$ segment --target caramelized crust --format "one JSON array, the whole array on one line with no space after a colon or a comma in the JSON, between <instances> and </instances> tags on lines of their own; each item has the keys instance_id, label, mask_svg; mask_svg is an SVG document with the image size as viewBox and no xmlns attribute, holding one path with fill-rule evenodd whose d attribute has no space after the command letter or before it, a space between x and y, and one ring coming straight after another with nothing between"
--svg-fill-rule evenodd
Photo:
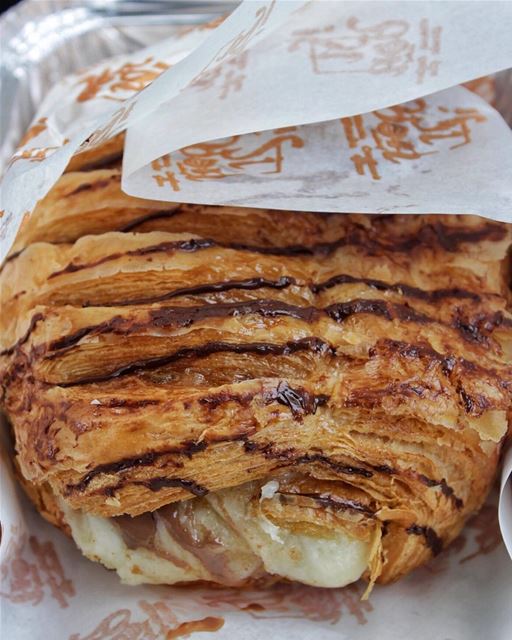
<instances>
[{"instance_id":1,"label":"caramelized crust","mask_svg":"<svg viewBox=\"0 0 512 640\"><path fill-rule=\"evenodd\" d=\"M507 259L512 233L509 226L469 216L333 215L150 202L130 197L120 192L119 141L103 157L110 167L67 172L42 202L20 234L0 276L2 306L0 356L4 407L14 427L19 468L41 512L64 527L57 503L102 516L136 515L240 485L280 478L279 501L269 502L267 517L274 523L311 532L324 532L340 526L365 539L379 531L378 559L370 570L372 579L388 583L428 559L457 535L467 517L481 506L494 476L510 413L512 381L512 316L507 309ZM99 163L86 157L70 169Z\"/></svg>"}]
</instances>

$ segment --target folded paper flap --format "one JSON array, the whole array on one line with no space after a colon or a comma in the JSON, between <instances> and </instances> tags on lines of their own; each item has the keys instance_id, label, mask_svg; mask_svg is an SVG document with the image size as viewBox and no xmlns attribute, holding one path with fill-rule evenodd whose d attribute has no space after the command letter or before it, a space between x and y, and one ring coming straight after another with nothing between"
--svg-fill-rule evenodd
<instances>
[{"instance_id":1,"label":"folded paper flap","mask_svg":"<svg viewBox=\"0 0 512 640\"><path fill-rule=\"evenodd\" d=\"M455 87L408 103L362 115L312 125L287 127L193 145L165 155L132 174L123 173L123 190L131 195L160 200L178 200L186 202L333 212L348 211L366 213L484 213L491 218L508 222L512 208L512 133L506 124L484 100L462 87Z\"/></svg>"},{"instance_id":2,"label":"folded paper flap","mask_svg":"<svg viewBox=\"0 0 512 640\"><path fill-rule=\"evenodd\" d=\"M128 127L124 171L124 188L131 193L142 193L140 172L150 170L152 161L179 148L219 138L357 115L421 96L512 65L512 52L508 44L512 7L505 3L430 3L374 3L278 2L272 1L243 3L214 30L193 30L177 38L63 81L47 100L30 131L8 167L2 184L1 259L7 254L23 218L50 189L81 144L98 144ZM432 167L419 168L394 158L395 169L386 179L389 196L396 196L396 202L377 205L379 192L360 173L373 168L368 144L353 152L349 142L341 160L331 151L318 146L309 163L313 168L318 158L332 162L323 194L335 211L358 210L346 193L375 194L375 201L365 201L365 209L388 211L432 211L417 195L424 186L421 171L433 171ZM261 176L259 193L243 193L237 181L223 200L256 205L318 209L319 205L306 191L296 203L297 182L310 182L313 176L288 173L285 181L271 165ZM494 210L489 211L487 197L460 199L459 183L440 180L438 202L445 200L449 211L463 212L469 200L475 213L510 220L510 158L506 157L494 188ZM507 143L505 130L497 125L489 140L504 156ZM465 148L456 161L474 166L475 158ZM454 165L451 156L447 166L435 156L435 175L444 176L444 167ZM348 169L353 183L351 190L338 185ZM408 148L415 143L403 138L398 142L374 143ZM151 177L152 198L167 199ZM184 200L205 198L199 188L195 196L182 194ZM195 158L196 163L211 165L211 158ZM398 194L412 190L410 202ZM237 159L246 165L253 165L251 157ZM260 194L265 187L272 200ZM201 175L194 185L209 178ZM481 183L490 177L482 172Z\"/></svg>"},{"instance_id":3,"label":"folded paper flap","mask_svg":"<svg viewBox=\"0 0 512 640\"><path fill-rule=\"evenodd\" d=\"M512 22L512 6L502 14L500 26L489 23L489 8L478 3L463 7L460 3L433 3L429 5L401 2L375 4L364 2L332 3L317 2L313 3L285 3L303 5L284 22L275 26L268 26L277 5L271 2L265 10L256 11L251 27L242 27L229 46L177 95L172 94L151 113L151 118L138 122L128 133L125 170L129 174L166 153L203 141L288 126L320 122L364 113L423 96L512 65L508 23ZM155 92L171 75L164 73L151 89ZM142 131L148 137L147 143L140 149L138 142ZM159 132L166 126L165 139ZM501 11L497 5L495 19ZM130 153L136 145L138 153ZM489 28L493 38L487 36Z\"/></svg>"}]
</instances>

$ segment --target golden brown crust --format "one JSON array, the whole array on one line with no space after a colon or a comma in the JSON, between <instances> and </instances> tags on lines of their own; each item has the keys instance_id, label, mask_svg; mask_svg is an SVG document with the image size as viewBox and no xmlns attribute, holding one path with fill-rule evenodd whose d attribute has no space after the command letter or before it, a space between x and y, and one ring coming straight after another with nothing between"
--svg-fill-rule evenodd
<instances>
[{"instance_id":1,"label":"golden brown crust","mask_svg":"<svg viewBox=\"0 0 512 640\"><path fill-rule=\"evenodd\" d=\"M66 168L66 172L83 171L88 171L114 163L119 163L122 158L122 154L124 146L125 131L116 136L105 141L89 149L84 150L77 153L72 157Z\"/></svg>"},{"instance_id":2,"label":"golden brown crust","mask_svg":"<svg viewBox=\"0 0 512 640\"><path fill-rule=\"evenodd\" d=\"M16 465L16 476L28 497L36 507L42 516L49 522L63 531L66 535L71 536L71 532L64 515L58 504L53 491L48 483L36 484L29 481L25 478L19 469L19 465Z\"/></svg>"},{"instance_id":3,"label":"golden brown crust","mask_svg":"<svg viewBox=\"0 0 512 640\"><path fill-rule=\"evenodd\" d=\"M180 500L293 470L313 483L306 494L292 498L300 514L314 502L320 506L307 526L329 528L334 503L326 501L322 483L331 483L327 495L359 495L361 521L383 530L380 581L388 582L408 572L456 536L468 516L481 506L493 477L507 425L512 385L512 317L507 307L506 261L512 234L511 227L470 216L390 216L332 215L155 203L131 198L120 191L118 168L67 173L42 202L21 234L1 276L0 371L5 389L4 405L15 428L19 465L46 517L62 524L52 491L73 507L100 515L140 514ZM299 516L291 508L276 515L289 523Z\"/></svg>"}]
</instances>

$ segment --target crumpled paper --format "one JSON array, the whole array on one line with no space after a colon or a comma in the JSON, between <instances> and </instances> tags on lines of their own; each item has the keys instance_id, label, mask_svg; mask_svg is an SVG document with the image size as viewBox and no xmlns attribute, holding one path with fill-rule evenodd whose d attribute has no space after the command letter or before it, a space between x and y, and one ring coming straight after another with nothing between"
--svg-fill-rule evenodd
<instances>
[{"instance_id":1,"label":"crumpled paper","mask_svg":"<svg viewBox=\"0 0 512 640\"><path fill-rule=\"evenodd\" d=\"M124 168L122 189L131 195L157 200L167 200L330 212L349 211L364 213L479 213L498 220L512 221L512 132L495 110L480 97L462 87L454 87L411 102L361 115L305 126L291 126L192 145L161 157L131 174ZM139 157L131 143L135 136L129 128L127 147L134 157Z\"/></svg>"},{"instance_id":2,"label":"crumpled paper","mask_svg":"<svg viewBox=\"0 0 512 640\"><path fill-rule=\"evenodd\" d=\"M337 211L472 212L511 222L512 164L510 130L487 103L460 87L447 87L512 65L510 40L511 8L504 3L329 3L328 20L322 2L245 2L216 29L194 29L128 57L118 57L60 82L47 97L3 178L0 228L1 258L7 254L23 217L57 180L75 150L92 146L127 128L123 186L129 193L159 199ZM511 575L498 527L497 492L447 552L397 585L375 588L369 603L359 601L364 589L359 583L342 590L317 590L299 585L278 587L263 592L122 586L116 575L82 558L73 544L37 516L14 483L7 458L0 466L2 540L0 546L0 629L12 638L65 638L79 640L164 638L183 623L214 617L195 626L195 632L216 627L218 638L311 637L333 638L406 637L413 631L416 638L508 638L512 632ZM512 556L512 452L504 461L499 514L503 537ZM293 55L298 66L285 77ZM287 45L279 48L279 40L287 36ZM410 103L392 107L402 99Z\"/></svg>"},{"instance_id":3,"label":"crumpled paper","mask_svg":"<svg viewBox=\"0 0 512 640\"><path fill-rule=\"evenodd\" d=\"M151 198L167 200L226 202L307 210L409 212L474 213L501 220L512 221L512 134L497 114L469 94L457 90L417 102L419 98L512 65L512 4L500 2L317 2L268 0L243 3L214 30L190 33L115 66L108 64L58 87L49 96L4 175L1 194L0 259L4 258L24 217L50 189L75 151L90 148L127 129L122 188L133 196L151 192ZM282 129L318 122L294 132L294 142L281 142ZM387 108L405 100L414 102L393 111ZM258 132L263 144L257 145L254 132Z\"/></svg>"}]
</instances>

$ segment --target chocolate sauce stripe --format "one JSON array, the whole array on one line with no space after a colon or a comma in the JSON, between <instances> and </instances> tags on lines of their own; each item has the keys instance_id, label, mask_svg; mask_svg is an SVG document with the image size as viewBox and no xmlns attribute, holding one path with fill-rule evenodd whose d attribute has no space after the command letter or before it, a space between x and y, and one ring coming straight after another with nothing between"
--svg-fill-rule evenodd
<instances>
[{"instance_id":1,"label":"chocolate sauce stripe","mask_svg":"<svg viewBox=\"0 0 512 640\"><path fill-rule=\"evenodd\" d=\"M172 447L162 450L148 452L139 456L129 457L123 458L117 461L98 465L85 474L78 483L70 483L66 485L65 495L69 495L75 491L81 493L85 491L94 478L100 475L108 475L119 474L130 469L143 467L152 465L160 458L171 455L182 455L191 457L193 453L205 450L208 445L205 441L195 443L186 443L181 447ZM112 493L115 489L120 487L120 484L111 487L103 488L102 491L106 493ZM237 440L232 438L217 439L211 443L219 443ZM237 439L241 439L239 435Z\"/></svg>"},{"instance_id":2,"label":"chocolate sauce stripe","mask_svg":"<svg viewBox=\"0 0 512 640\"><path fill-rule=\"evenodd\" d=\"M160 458L170 455L183 455L190 458L197 453L205 451L211 445L222 444L228 442L243 442L245 453L252 453L256 451L268 458L274 458L288 461L293 464L317 463L326 465L340 473L348 475L356 475L368 478L373 476L375 471L340 463L324 455L316 454L298 454L289 450L275 452L271 445L252 442L248 439L246 434L239 434L234 437L230 436L218 438L214 440L188 443L181 447L175 447L153 452L149 452L140 456L129 458L124 458L115 462L99 465L90 470L78 483L66 485L66 495L70 495L73 491L84 492L95 477L105 474L118 474L136 467L151 466ZM119 485L116 485L109 490L115 489ZM105 492L105 487L100 490Z\"/></svg>"},{"instance_id":3,"label":"chocolate sauce stripe","mask_svg":"<svg viewBox=\"0 0 512 640\"><path fill-rule=\"evenodd\" d=\"M402 296L416 298L431 303L447 298L469 299L478 302L482 299L481 295L467 289L459 288L444 288L431 290L427 290L401 283L395 283L391 284L381 280L368 278L356 277L346 274L340 274L334 276L323 282L309 285L312 292L317 293L341 284L364 284L371 288L381 291L390 291L398 293Z\"/></svg>"},{"instance_id":4,"label":"chocolate sauce stripe","mask_svg":"<svg viewBox=\"0 0 512 640\"><path fill-rule=\"evenodd\" d=\"M44 320L44 315L38 312L32 316L28 327L26 331L23 335L15 344L8 348L0 352L0 357L12 355L15 351L29 340L31 334L36 326L40 321Z\"/></svg>"},{"instance_id":5,"label":"chocolate sauce stripe","mask_svg":"<svg viewBox=\"0 0 512 640\"><path fill-rule=\"evenodd\" d=\"M466 242L472 243L486 240L500 241L506 233L504 229L490 223L477 230L454 230L439 223L435 225L430 225L410 238L392 243L381 243L356 233L352 233L349 237L328 243L319 243L309 247L302 245L296 245L280 247L261 247L236 243L232 245L212 242L211 246L216 246L273 255L328 255L338 248L351 245L366 247L373 252L377 251L408 252L419 246L426 246L433 242L448 252L456 251L459 245ZM120 228L119 232L130 231L152 218L152 213L137 219ZM16 259L26 248L26 247L7 258L0 267L0 272L8 261ZM69 265L65 269L50 275L50 278L65 272L70 272L78 270ZM108 260L116 259L125 254L107 256ZM92 264L85 264L80 268L87 268L96 265ZM155 216L153 218L168 217L169 216ZM425 238L428 234L432 238ZM152 248L156 252L158 248Z\"/></svg>"},{"instance_id":6,"label":"chocolate sauce stripe","mask_svg":"<svg viewBox=\"0 0 512 640\"><path fill-rule=\"evenodd\" d=\"M103 382L126 375L140 373L144 371L157 369L187 357L201 358L217 353L228 352L241 354L248 353L259 355L289 355L302 351L311 351L315 353L325 353L333 351L332 346L317 337L311 337L280 344L260 342L250 343L211 342L195 347L184 347L164 356L148 358L128 363L106 374L82 378L71 382L60 382L55 386L66 387L71 387Z\"/></svg>"},{"instance_id":7,"label":"chocolate sauce stripe","mask_svg":"<svg viewBox=\"0 0 512 640\"><path fill-rule=\"evenodd\" d=\"M159 252L173 252L177 250L188 252L193 252L215 246L215 243L210 239L192 238L187 240L171 241L122 252L117 252L97 259L92 262L83 264L77 263L70 263L64 268L49 275L47 279L50 280L60 275L71 273L85 269L92 268L111 261L124 257L142 256Z\"/></svg>"},{"instance_id":8,"label":"chocolate sauce stripe","mask_svg":"<svg viewBox=\"0 0 512 640\"><path fill-rule=\"evenodd\" d=\"M116 230L119 232L133 232L134 229L143 224L154 220L167 219L174 217L180 213L181 205L175 205L173 208L154 211L142 215L134 219Z\"/></svg>"},{"instance_id":9,"label":"chocolate sauce stripe","mask_svg":"<svg viewBox=\"0 0 512 640\"><path fill-rule=\"evenodd\" d=\"M182 288L161 296L143 299L115 302L105 306L127 306L162 301L178 296L198 294L235 289L255 290L261 288L283 289L297 283L293 277L283 276L275 281L258 278L236 281L228 281ZM398 283L391 285L378 280L358 278L342 274L328 280L323 283L308 285L313 292L318 292L335 284L359 282L380 290L390 290L403 292L407 296L423 299L438 299L454 296L460 298L466 297L475 300L480 297L472 292L461 289L442 289L426 291ZM398 317L407 320L414 320L414 309L405 304L395 304L379 299L358 299L337 304L341 307L356 303L374 313L378 312L371 309L372 304L376 310L380 306L380 315L386 315L385 308L398 310ZM486 335L482 334L478 326L465 324L456 320L449 326L459 332L465 340L470 342L485 343L487 339ZM72 344L75 336L83 337L97 329L100 331L109 324L120 325L120 317L116 316L112 320L80 330L62 339ZM32 318L29 331L12 346L0 352L0 356L10 355L20 346L25 343L38 322L43 318L39 313ZM210 308L226 309L226 304L238 305L243 309L253 305L252 310L258 312L254 307L261 301L254 300L249 302L229 303L203 306ZM174 308L176 315L183 317L183 309L189 309L197 318L199 306L191 307L173 307L163 308L162 313L172 314ZM415 313L415 318L424 321L435 322L435 320L424 314ZM262 300L266 304L280 304L283 308L292 309L293 305L289 305L272 300ZM507 325L507 319L498 311L494 316L501 315L501 324ZM293 307L298 310L314 309L314 307ZM493 326L499 326L500 322L493 317ZM331 305L323 310L333 310L336 305Z\"/></svg>"},{"instance_id":10,"label":"chocolate sauce stripe","mask_svg":"<svg viewBox=\"0 0 512 640\"><path fill-rule=\"evenodd\" d=\"M51 274L48 279L85 269L92 268L101 264L124 257L141 256L157 253L166 253L178 251L193 252L210 248L216 248L278 256L308 256L327 257L343 246L360 246L370 253L377 251L398 253L409 252L419 246L430 246L434 243L446 251L454 252L460 244L466 242L478 242L486 239L501 240L507 231L499 225L488 223L476 230L464 229L451 230L440 223L425 227L419 232L408 238L386 243L372 239L360 230L351 230L346 236L330 242L321 242L310 245L260 246L241 243L228 243L206 238L192 238L186 241L169 241L132 250L110 254L90 263L70 263L62 269ZM430 233L424 232L430 229Z\"/></svg>"},{"instance_id":11,"label":"chocolate sauce stripe","mask_svg":"<svg viewBox=\"0 0 512 640\"><path fill-rule=\"evenodd\" d=\"M209 490L204 486L194 481L180 478L170 478L164 476L160 477L155 477L148 480L140 481L134 481L132 484L146 486L151 492L157 492L164 488L180 488L185 490L197 497L202 497L208 494Z\"/></svg>"},{"instance_id":12,"label":"chocolate sauce stripe","mask_svg":"<svg viewBox=\"0 0 512 640\"><path fill-rule=\"evenodd\" d=\"M400 283L392 284L380 280L351 276L347 274L339 274L319 283L300 283L292 276L282 276L275 281L260 277L241 280L228 280L201 284L174 289L158 296L153 296L96 303L88 301L81 306L86 307L96 306L101 307L116 307L152 304L187 295L198 295L235 290L255 290L267 288L281 290L291 286L306 287L312 292L316 294L334 287L347 284L362 284L379 291L391 291L406 297L410 297L422 300L429 303L434 303L447 298L468 299L477 302L481 301L481 296L467 289L455 288L448 288L432 290L425 290Z\"/></svg>"},{"instance_id":13,"label":"chocolate sauce stripe","mask_svg":"<svg viewBox=\"0 0 512 640\"><path fill-rule=\"evenodd\" d=\"M124 458L115 462L98 465L87 473L78 483L66 485L66 495L70 495L73 491L84 492L95 477L104 474L120 474L135 467L150 466L163 457L170 455L176 455L187 456L190 460L194 454L203 452L211 446L231 442L243 442L244 451L249 454L258 453L269 459L281 461L289 465L316 464L327 466L339 474L351 476L357 476L369 479L376 474L391 475L410 475L410 470L401 471L396 469L391 469L385 465L377 465L366 463L360 460L356 461L359 466L339 462L323 454L315 453L300 453L293 449L278 450L270 443L261 443L249 440L247 434L238 434L235 436L221 437L214 440L184 443L183 447L174 447L154 452L149 452L140 456L129 458ZM99 490L106 494L113 495L116 490L128 484L142 484L154 491L170 486L182 486L183 480L159 476L152 479L141 481L136 479L130 480L123 477L115 484ZM369 508L354 501L349 501L345 508L352 508L370 515L375 515ZM447 490L442 489L443 494L453 496L456 501L462 502L454 493L452 488L443 481ZM429 486L434 487L441 483L423 476L423 482ZM192 486L203 487L192 481L187 481ZM421 533L411 530L410 533Z\"/></svg>"},{"instance_id":14,"label":"chocolate sauce stripe","mask_svg":"<svg viewBox=\"0 0 512 640\"><path fill-rule=\"evenodd\" d=\"M224 281L208 284L201 284L193 286L180 288L173 290L161 295L135 299L104 302L97 304L88 301L81 306L86 307L119 307L152 304L183 296L192 295L198 295L235 290L256 290L266 288L281 290L293 285L297 284L293 277L283 276L276 280L270 280L258 277L241 280Z\"/></svg>"},{"instance_id":15,"label":"chocolate sauce stripe","mask_svg":"<svg viewBox=\"0 0 512 640\"><path fill-rule=\"evenodd\" d=\"M428 477L411 469L398 470L385 465L378 465L367 462L357 461L358 466L337 461L321 453L300 453L293 449L276 449L272 443L261 443L249 439L255 432L244 431L230 435L196 441L192 440L158 451L151 451L141 455L122 458L114 462L100 464L87 472L78 483L67 485L68 494L74 491L83 492L96 476L104 474L119 474L137 467L151 466L163 457L171 455L184 456L190 459L195 455L204 451L213 445L238 442L243 444L244 453L259 453L269 459L275 459L294 464L324 464L339 473L370 478L376 473L388 476L396 475L413 476L428 487L439 487L444 495L453 499L456 507L462 506L462 501L455 494L444 478L440 481ZM257 389L240 393L224 391L201 397L197 401L207 410L214 410L219 406L233 401L246 408L257 396L261 396L265 406L275 402L287 406L296 420L300 415L315 414L318 408L325 405L330 397L323 394L315 394L301 387L291 387L285 380L281 380L275 387ZM125 404L115 400L102 406L115 407ZM178 481L171 479L160 487L175 486L168 483ZM116 488L110 487L106 489L112 492Z\"/></svg>"},{"instance_id":16,"label":"chocolate sauce stripe","mask_svg":"<svg viewBox=\"0 0 512 640\"><path fill-rule=\"evenodd\" d=\"M396 305L380 300L358 299L321 308L292 305L279 300L267 299L243 302L208 304L189 306L162 307L148 310L148 319L139 323L129 317L117 316L98 324L84 327L71 334L50 342L48 346L48 351L61 352L48 355L47 358L52 359L61 355L62 351L74 346L86 336L110 334L119 335L131 335L144 329L157 328L172 328L189 327L202 320L244 316L255 314L270 318L281 317L289 317L310 323L325 315L339 323L351 315L361 313L371 313L391 319L397 316L404 320L417 321L431 319L417 313L407 305ZM23 335L23 342L27 341L29 335ZM42 351L42 344L37 348Z\"/></svg>"},{"instance_id":17,"label":"chocolate sauce stripe","mask_svg":"<svg viewBox=\"0 0 512 640\"><path fill-rule=\"evenodd\" d=\"M137 374L160 368L187 357L201 358L217 353L230 352L239 354L248 353L259 355L285 356L302 351L310 351L317 354L336 356L335 348L317 337L311 337L279 344L271 343L238 343L212 342L196 347L181 348L172 353L157 357L131 362L108 373L86 377L68 382L62 382L55 385L66 388L99 383L118 378L125 375ZM453 370L457 364L464 369L464 362L451 361L443 357L432 349L433 355L426 348L400 343L394 346L398 352L404 349L409 352L408 357L429 358L429 361L440 362L443 373L450 379ZM329 398L324 395L308 399L297 397L295 390L282 388L276 400L290 408L295 418L300 419L301 410L306 404L315 408L326 403ZM443 480L434 482L428 486L440 486L444 495L452 498L456 507L460 508L456 498L451 493ZM366 408L364 395L360 401L354 397L346 406ZM462 387L457 377L455 381L459 395ZM468 362L470 371L474 371L478 366ZM388 391L392 396L396 391L392 384ZM493 372L483 369L488 376ZM425 477L420 475L419 480L423 482ZM471 414L471 410L466 409L466 413ZM385 339L384 344L391 342Z\"/></svg>"},{"instance_id":18,"label":"chocolate sauce stripe","mask_svg":"<svg viewBox=\"0 0 512 640\"><path fill-rule=\"evenodd\" d=\"M153 211L151 213L140 216L118 229L119 232L131 232L137 227L149 221L160 219L171 218L178 214L180 206L178 204L174 209ZM19 257L31 244L26 245L26 246L5 258L4 262L0 267L0 274L7 263ZM66 241L52 241L46 239L38 241L49 243L53 245L70 244ZM71 242L75 242L84 236L80 236ZM93 234L96 235L103 235L101 234Z\"/></svg>"},{"instance_id":19,"label":"chocolate sauce stripe","mask_svg":"<svg viewBox=\"0 0 512 640\"><path fill-rule=\"evenodd\" d=\"M119 172L110 176L106 178L99 179L94 182L85 182L80 185L72 191L64 195L65 198L76 195L85 191L95 191L109 186L113 183L117 182L121 182L121 173Z\"/></svg>"},{"instance_id":20,"label":"chocolate sauce stripe","mask_svg":"<svg viewBox=\"0 0 512 640\"><path fill-rule=\"evenodd\" d=\"M99 324L84 327L71 334L50 342L47 350L51 352L46 358L53 359L61 356L63 350L68 350L77 344L85 337L91 335L95 336L108 334L125 336L135 334L148 329L171 329L189 327L204 320L255 315L259 315L265 318L287 317L310 324L325 317L339 324L354 315L364 314L378 316L390 321L396 320L418 324L437 324L448 327L459 334L466 341L473 342L475 337L470 338L466 332L452 325L448 325L414 309L407 304L393 303L380 299L369 299L359 298L322 307L292 305L277 299L258 299L249 301L208 304L189 306L171 306L148 310L146 320L136 321L132 318L117 315ZM479 338L478 342L482 343L486 337L475 326L475 333Z\"/></svg>"},{"instance_id":21,"label":"chocolate sauce stripe","mask_svg":"<svg viewBox=\"0 0 512 640\"><path fill-rule=\"evenodd\" d=\"M123 154L122 152L117 152L95 160L91 160L89 163L85 163L78 168L72 171L66 170L65 173L73 173L77 172L81 173L106 169L109 169L113 165L120 162L122 160Z\"/></svg>"},{"instance_id":22,"label":"chocolate sauce stripe","mask_svg":"<svg viewBox=\"0 0 512 640\"><path fill-rule=\"evenodd\" d=\"M14 260L20 256L26 248L26 247L23 248L7 256L4 261L0 267L0 273L2 272L6 264L13 260Z\"/></svg>"},{"instance_id":23,"label":"chocolate sauce stripe","mask_svg":"<svg viewBox=\"0 0 512 640\"><path fill-rule=\"evenodd\" d=\"M414 524L406 528L406 532L411 535L419 535L423 536L427 547L431 550L433 555L436 556L443 550L443 542L434 529L428 526Z\"/></svg>"},{"instance_id":24,"label":"chocolate sauce stripe","mask_svg":"<svg viewBox=\"0 0 512 640\"><path fill-rule=\"evenodd\" d=\"M360 501L356 500L341 498L339 496L323 495L312 493L305 493L292 491L290 492L285 492L278 490L276 494L288 497L303 497L310 498L322 506L327 508L331 508L334 510L350 510L365 514L366 516L374 517L375 511Z\"/></svg>"},{"instance_id":25,"label":"chocolate sauce stripe","mask_svg":"<svg viewBox=\"0 0 512 640\"><path fill-rule=\"evenodd\" d=\"M163 356L131 362L109 373L97 376L92 376L56 385L63 387L71 387L102 382L125 375L141 373L145 370L153 370L167 365L186 357L202 358L212 354L225 352L244 353L250 353L254 355L289 355L302 351L310 351L315 354L336 356L335 347L316 337L312 337L280 344L270 343L239 343L211 342L200 346L179 349ZM369 358L373 357L383 349L406 358L414 358L423 359L440 364L442 372L450 379L453 371L456 367L460 367L464 371L472 373L476 372L485 377L500 375L495 371L486 369L474 363L448 355L443 355L428 346L411 344L387 339L382 339L370 351ZM295 401L294 397L283 393L283 403L291 404ZM510 386L505 380L501 386L507 390Z\"/></svg>"},{"instance_id":26,"label":"chocolate sauce stripe","mask_svg":"<svg viewBox=\"0 0 512 640\"><path fill-rule=\"evenodd\" d=\"M388 351L403 358L422 359L439 364L444 375L449 378L456 367L460 367L465 373L480 375L484 379L491 378L500 383L501 387L507 389L512 388L510 383L506 380L503 380L503 373L499 370L488 368L469 360L449 354L444 354L437 351L427 343L418 344L414 344L387 338L382 338L369 351L370 358L384 351L383 356ZM506 374L512 376L512 367L504 368Z\"/></svg>"}]
</instances>

